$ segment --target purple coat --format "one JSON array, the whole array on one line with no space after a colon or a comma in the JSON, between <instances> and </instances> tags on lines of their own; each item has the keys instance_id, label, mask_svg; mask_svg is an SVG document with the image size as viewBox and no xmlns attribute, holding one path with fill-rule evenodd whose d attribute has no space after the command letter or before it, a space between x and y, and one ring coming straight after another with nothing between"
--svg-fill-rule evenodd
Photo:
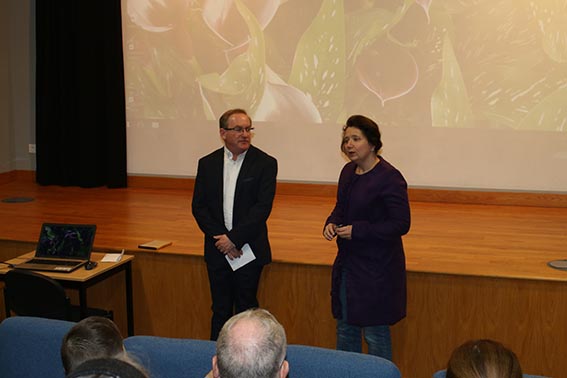
<instances>
[{"instance_id":1,"label":"purple coat","mask_svg":"<svg viewBox=\"0 0 567 378\"><path fill-rule=\"evenodd\" d=\"M332 279L332 308L333 316L338 319L342 318L342 307L339 296L339 290L341 282L341 271L345 269L347 286L347 321L351 324L361 326L392 325L406 316L406 276L404 251L401 237L410 230L410 209L407 192L407 184L401 173L380 156L380 161L371 171L359 176L355 172L356 165L350 162L343 167L339 179L336 206L325 223L352 225L352 240L337 238L338 253L333 266Z\"/></svg>"}]
</instances>

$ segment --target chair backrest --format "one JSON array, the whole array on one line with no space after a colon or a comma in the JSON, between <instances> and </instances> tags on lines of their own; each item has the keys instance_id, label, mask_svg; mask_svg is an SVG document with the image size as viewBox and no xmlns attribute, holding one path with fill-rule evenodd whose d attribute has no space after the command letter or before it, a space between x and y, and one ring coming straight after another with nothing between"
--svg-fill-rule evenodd
<instances>
[{"instance_id":1,"label":"chair backrest","mask_svg":"<svg viewBox=\"0 0 567 378\"><path fill-rule=\"evenodd\" d=\"M20 316L5 319L0 324L0 377L35 378L39 377L48 378L64 377L65 374L61 360L60 352L63 336L76 324L66 321Z\"/></svg>"},{"instance_id":2,"label":"chair backrest","mask_svg":"<svg viewBox=\"0 0 567 378\"><path fill-rule=\"evenodd\" d=\"M215 341L191 339L180 339L150 336L131 336L124 340L125 348L130 356L144 367L152 378L173 378L204 377L211 370L212 364L212 358L216 352L216 345Z\"/></svg>"},{"instance_id":3,"label":"chair backrest","mask_svg":"<svg viewBox=\"0 0 567 378\"><path fill-rule=\"evenodd\" d=\"M10 316L11 311L20 316L27 316L66 320L70 320L70 314L71 308L70 301L61 285L56 281L44 275L30 271L14 269L6 273L4 278L5 284L4 293L7 316Z\"/></svg>"},{"instance_id":4,"label":"chair backrest","mask_svg":"<svg viewBox=\"0 0 567 378\"><path fill-rule=\"evenodd\" d=\"M60 355L61 344L64 336L76 323L57 320L19 316L5 319L0 325L0 376L24 378L49 377L63 377L64 373ZM208 340L180 339L150 336L132 336L124 340L125 347L130 356L144 367L152 378L174 378L203 377L211 370L211 360L216 351L216 343ZM287 358L290 365L289 378L400 378L401 374L396 366L390 361L377 357L368 355L300 345L288 345Z\"/></svg>"},{"instance_id":5,"label":"chair backrest","mask_svg":"<svg viewBox=\"0 0 567 378\"><path fill-rule=\"evenodd\" d=\"M396 365L390 361L382 358L370 355L322 348L302 345L293 345L288 345L287 352L287 358L290 368L289 377L292 378L364 378L400 378L401 374Z\"/></svg>"},{"instance_id":6,"label":"chair backrest","mask_svg":"<svg viewBox=\"0 0 567 378\"><path fill-rule=\"evenodd\" d=\"M151 378L171 378L204 377L211 369L211 360L217 351L215 342L207 340L185 339L179 339L149 336L133 336L125 339L124 344L129 355L146 368ZM301 345L289 345L286 358L290 365L289 378L401 378L401 374L398 368L390 361L377 357L369 355Z\"/></svg>"}]
</instances>

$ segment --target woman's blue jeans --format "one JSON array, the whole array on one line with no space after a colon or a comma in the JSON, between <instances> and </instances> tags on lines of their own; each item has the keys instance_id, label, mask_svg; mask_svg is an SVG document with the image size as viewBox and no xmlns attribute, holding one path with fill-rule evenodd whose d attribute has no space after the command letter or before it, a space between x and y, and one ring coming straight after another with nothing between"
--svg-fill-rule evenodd
<instances>
[{"instance_id":1,"label":"woman's blue jeans","mask_svg":"<svg viewBox=\"0 0 567 378\"><path fill-rule=\"evenodd\" d=\"M347 351L362 353L362 335L368 346L368 352L369 354L392 360L392 352L390 331L389 326L386 325L363 327L351 325L342 320L337 320L337 349Z\"/></svg>"},{"instance_id":2,"label":"woman's blue jeans","mask_svg":"<svg viewBox=\"0 0 567 378\"><path fill-rule=\"evenodd\" d=\"M348 324L347 314L346 289L346 276L343 270L340 291L340 299L342 307L342 319L337 319L337 345L335 349L360 353L362 352L362 336L368 345L368 352L369 354L392 360L392 351L390 330L388 325L381 325L364 327Z\"/></svg>"}]
</instances>

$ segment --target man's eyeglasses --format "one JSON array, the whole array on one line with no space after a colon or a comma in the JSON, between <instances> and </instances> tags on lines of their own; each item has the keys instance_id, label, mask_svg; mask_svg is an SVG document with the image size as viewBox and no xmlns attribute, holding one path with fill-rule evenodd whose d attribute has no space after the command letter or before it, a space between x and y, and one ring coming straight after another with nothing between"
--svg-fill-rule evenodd
<instances>
[{"instance_id":1,"label":"man's eyeglasses","mask_svg":"<svg viewBox=\"0 0 567 378\"><path fill-rule=\"evenodd\" d=\"M233 131L237 133L242 133L245 131L248 133L252 132L254 129L254 127L245 127L237 126L233 128L223 128L224 130L229 131Z\"/></svg>"}]
</instances>

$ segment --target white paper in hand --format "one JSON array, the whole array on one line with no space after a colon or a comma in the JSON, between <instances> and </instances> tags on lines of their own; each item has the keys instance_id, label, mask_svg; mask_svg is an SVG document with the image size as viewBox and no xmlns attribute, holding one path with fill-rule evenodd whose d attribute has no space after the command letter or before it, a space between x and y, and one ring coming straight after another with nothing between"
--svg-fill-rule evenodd
<instances>
[{"instance_id":1,"label":"white paper in hand","mask_svg":"<svg viewBox=\"0 0 567 378\"><path fill-rule=\"evenodd\" d=\"M232 259L232 261L226 254L225 257L229 263L233 271L235 271L243 266L256 259L256 258L253 252L248 243L244 245L243 245L241 249L243 253L240 257Z\"/></svg>"}]
</instances>

